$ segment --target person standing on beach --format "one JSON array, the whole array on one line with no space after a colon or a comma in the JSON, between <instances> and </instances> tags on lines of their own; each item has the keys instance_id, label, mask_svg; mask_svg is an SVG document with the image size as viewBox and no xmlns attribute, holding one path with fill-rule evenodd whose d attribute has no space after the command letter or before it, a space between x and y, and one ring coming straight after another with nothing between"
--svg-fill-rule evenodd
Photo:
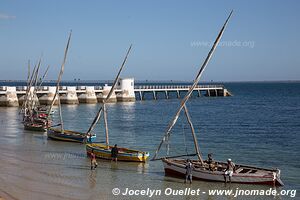
<instances>
[{"instance_id":1,"label":"person standing on beach","mask_svg":"<svg viewBox=\"0 0 300 200\"><path fill-rule=\"evenodd\" d=\"M118 148L116 143L115 146L112 148L111 153L112 161L113 161L117 162L117 158L119 151L118 153Z\"/></svg>"},{"instance_id":2,"label":"person standing on beach","mask_svg":"<svg viewBox=\"0 0 300 200\"><path fill-rule=\"evenodd\" d=\"M189 160L191 159L187 159L187 162L185 167L186 171L186 176L185 180L184 184L185 183L189 180L191 185L192 181L192 172L194 168L194 167L191 161Z\"/></svg>"},{"instance_id":3,"label":"person standing on beach","mask_svg":"<svg viewBox=\"0 0 300 200\"><path fill-rule=\"evenodd\" d=\"M235 171L235 165L230 158L227 160L227 167L224 174L225 183L227 183L227 179L226 176L230 177L229 178L229 182L231 183L231 178L233 174Z\"/></svg>"},{"instance_id":4,"label":"person standing on beach","mask_svg":"<svg viewBox=\"0 0 300 200\"><path fill-rule=\"evenodd\" d=\"M96 159L96 155L95 154L93 149L90 155L91 159L91 170L96 169L98 165Z\"/></svg>"}]
</instances>

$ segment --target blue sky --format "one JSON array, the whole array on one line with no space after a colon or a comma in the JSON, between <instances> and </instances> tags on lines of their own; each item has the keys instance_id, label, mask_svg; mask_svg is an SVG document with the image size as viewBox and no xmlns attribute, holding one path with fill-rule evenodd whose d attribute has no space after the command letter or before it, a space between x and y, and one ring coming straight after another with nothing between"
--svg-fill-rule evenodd
<instances>
[{"instance_id":1,"label":"blue sky","mask_svg":"<svg viewBox=\"0 0 300 200\"><path fill-rule=\"evenodd\" d=\"M193 80L200 65L206 56L211 44L232 8L234 13L223 36L221 45L216 51L203 76L204 81L249 81L272 80L300 80L299 34L300 30L300 2L295 0L279 1L184 1L174 1L168 0L160 1L122 0L118 1L66 0L0 0L0 79L26 79L28 58L34 63L42 56L44 69L50 64L48 79L56 79L62 59L69 31L74 30L63 80L71 80L78 78L85 80L104 80L113 79L129 45L133 43L133 49L121 77L134 77L139 80Z\"/></svg>"}]
</instances>

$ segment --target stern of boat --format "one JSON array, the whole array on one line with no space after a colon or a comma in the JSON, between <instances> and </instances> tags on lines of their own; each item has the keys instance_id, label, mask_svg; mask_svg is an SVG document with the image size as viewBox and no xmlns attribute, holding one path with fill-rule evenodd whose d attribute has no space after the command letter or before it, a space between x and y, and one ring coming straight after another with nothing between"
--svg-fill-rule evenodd
<instances>
[{"instance_id":1,"label":"stern of boat","mask_svg":"<svg viewBox=\"0 0 300 200\"><path fill-rule=\"evenodd\" d=\"M277 169L275 173L274 171L274 177L275 185L278 186L284 186L284 183L282 182L280 177L281 173L280 169Z\"/></svg>"}]
</instances>

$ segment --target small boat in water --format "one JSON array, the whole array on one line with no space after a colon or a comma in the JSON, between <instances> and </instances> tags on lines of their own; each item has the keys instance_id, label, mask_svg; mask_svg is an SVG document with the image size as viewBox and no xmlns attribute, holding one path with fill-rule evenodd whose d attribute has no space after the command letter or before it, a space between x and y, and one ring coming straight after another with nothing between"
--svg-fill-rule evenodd
<instances>
[{"instance_id":1,"label":"small boat in water","mask_svg":"<svg viewBox=\"0 0 300 200\"><path fill-rule=\"evenodd\" d=\"M48 138L55 140L67 141L72 142L77 142L81 143L88 142L93 142L96 140L96 136L95 134L91 135L87 135L84 133L77 132L69 130L64 130L53 128L48 128L47 132Z\"/></svg>"},{"instance_id":2,"label":"small boat in water","mask_svg":"<svg viewBox=\"0 0 300 200\"><path fill-rule=\"evenodd\" d=\"M27 130L35 131L44 132L47 130L48 126L42 123L38 123L27 121L29 122L24 121L26 122L23 122L24 126L24 129Z\"/></svg>"},{"instance_id":3,"label":"small boat in water","mask_svg":"<svg viewBox=\"0 0 300 200\"><path fill-rule=\"evenodd\" d=\"M68 41L66 47L64 55L64 59L62 64L61 67L57 82L55 95L54 96L49 109L46 111L48 111L48 115L49 117L52 111L52 108L57 96L59 110L60 122L60 128L53 128L55 127L48 128L47 133L48 138L50 139L62 141L75 142L83 143L87 142L91 142L95 141L97 135L93 134L88 134L64 129L63 121L62 116L61 104L59 94L59 86L63 73L67 55L69 45L71 37L71 33L70 33Z\"/></svg>"},{"instance_id":4,"label":"small boat in water","mask_svg":"<svg viewBox=\"0 0 300 200\"><path fill-rule=\"evenodd\" d=\"M40 118L39 115L33 115L32 117L28 116L24 117L23 125L25 130L37 131L44 132L51 126L52 121L49 119Z\"/></svg>"},{"instance_id":5,"label":"small boat in water","mask_svg":"<svg viewBox=\"0 0 300 200\"><path fill-rule=\"evenodd\" d=\"M118 160L121 161L140 162L146 162L149 156L149 152L144 152L136 150L129 149L120 147L118 147ZM112 160L111 153L111 148L112 150L113 146L108 146L105 144L96 143L92 143L90 144L86 144L86 149L88 156L93 151L97 158Z\"/></svg>"},{"instance_id":6,"label":"small boat in water","mask_svg":"<svg viewBox=\"0 0 300 200\"><path fill-rule=\"evenodd\" d=\"M194 169L192 174L194 179L198 179L206 181L226 182L226 174L229 164L227 163L214 161L214 168L211 167L211 162L205 161L202 158L198 143L194 129L186 104L192 93L194 88L196 87L205 68L210 59L222 36L228 22L231 16L232 12L230 14L218 35L207 57L201 67L195 79L193 84L190 88L181 102L178 110L174 117L171 121L163 138L157 149L155 154L152 160L162 160L166 176L167 175L174 175L184 177L187 171L186 167L189 162L185 158L180 159L179 157L184 157L197 156L199 159L192 159L191 163ZM178 119L182 110L184 110L187 122L189 123L193 138L194 142L195 154L189 154L187 153L182 155L168 156L157 158L159 152L164 143L167 145L167 153L169 153L169 140L171 133L171 131ZM229 180L233 183L258 184L265 184L281 186L284 185L280 178L280 169L270 169L251 166L238 164L234 164L236 165L231 165L233 169L232 174Z\"/></svg>"},{"instance_id":7,"label":"small boat in water","mask_svg":"<svg viewBox=\"0 0 300 200\"><path fill-rule=\"evenodd\" d=\"M39 131L44 132L50 126L51 122L50 118L48 118L48 114L46 113L40 113L39 110L41 106L40 106L36 100L37 96L36 95L38 74L41 62L40 60L39 63L33 70L31 78L29 80L29 74L28 77L28 81L27 88L25 96L25 100L23 104L23 109L22 107L21 112L23 115L23 121L24 129L26 130ZM35 86L33 90L34 91L30 91L29 87L30 89L34 83ZM49 68L49 66L44 74L43 78L45 77Z\"/></svg>"},{"instance_id":8,"label":"small boat in water","mask_svg":"<svg viewBox=\"0 0 300 200\"><path fill-rule=\"evenodd\" d=\"M126 62L129 53L131 49L132 45L131 45L128 50L123 62L116 77L110 90L107 96L103 102L103 104L98 111L87 133L91 133L93 130L95 126L100 119L102 112L103 112L105 128L106 138L106 142L105 144L101 144L97 143L86 144L86 151L89 156L92 151L94 152L96 157L104 159L112 159L111 155L111 151L113 147L109 145L109 137L108 130L107 117L106 104L109 99L114 91L116 85L119 78L121 72ZM117 160L120 161L142 162L144 162L148 159L149 155L149 152L145 152L137 150L133 150L126 148L122 147L118 147L118 153Z\"/></svg>"}]
</instances>

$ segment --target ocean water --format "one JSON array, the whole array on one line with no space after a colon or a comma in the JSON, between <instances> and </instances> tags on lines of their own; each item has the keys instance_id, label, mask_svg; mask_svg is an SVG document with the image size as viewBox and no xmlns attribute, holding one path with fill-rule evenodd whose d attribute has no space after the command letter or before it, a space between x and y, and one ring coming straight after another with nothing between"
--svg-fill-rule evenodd
<instances>
[{"instance_id":1,"label":"ocean water","mask_svg":"<svg viewBox=\"0 0 300 200\"><path fill-rule=\"evenodd\" d=\"M145 163L113 163L109 161L98 160L99 167L94 171L90 171L90 160L86 156L85 145L80 144L48 140L46 133L34 132L23 130L19 108L7 108L1 107L0 115L0 195L6 199L141 199L147 196L115 196L111 193L113 188L119 188L124 193L125 188L134 189L183 189L188 188L199 189L207 193L197 196L175 196L179 199L290 199L290 196L240 196L236 198L229 196L209 196L207 192L211 189L251 189L268 190L271 186L265 186L216 183L200 181L194 181L191 186L183 183L183 179L165 176L161 161L149 161ZM230 97L192 97L187 104L198 138L199 145L205 159L208 153L212 153L215 160L225 161L229 157L236 163L256 165L256 166L281 169L281 177L286 186L275 189L279 192L283 190L300 190L300 82L279 82L277 83L226 83L225 87L234 95ZM180 100L173 98L166 100L161 95L159 100L149 100L126 103L108 104L109 139L111 144L147 151L152 157L172 117L177 110ZM100 105L79 104L81 105L63 105L63 116L66 129L81 131L86 131L94 117ZM172 133L170 140L170 154L193 152L192 139L182 114ZM98 142L105 141L103 121L96 128ZM150 199L173 199L174 196L157 195ZM300 198L297 193L295 198ZM163 155L165 148L160 154Z\"/></svg>"}]
</instances>

